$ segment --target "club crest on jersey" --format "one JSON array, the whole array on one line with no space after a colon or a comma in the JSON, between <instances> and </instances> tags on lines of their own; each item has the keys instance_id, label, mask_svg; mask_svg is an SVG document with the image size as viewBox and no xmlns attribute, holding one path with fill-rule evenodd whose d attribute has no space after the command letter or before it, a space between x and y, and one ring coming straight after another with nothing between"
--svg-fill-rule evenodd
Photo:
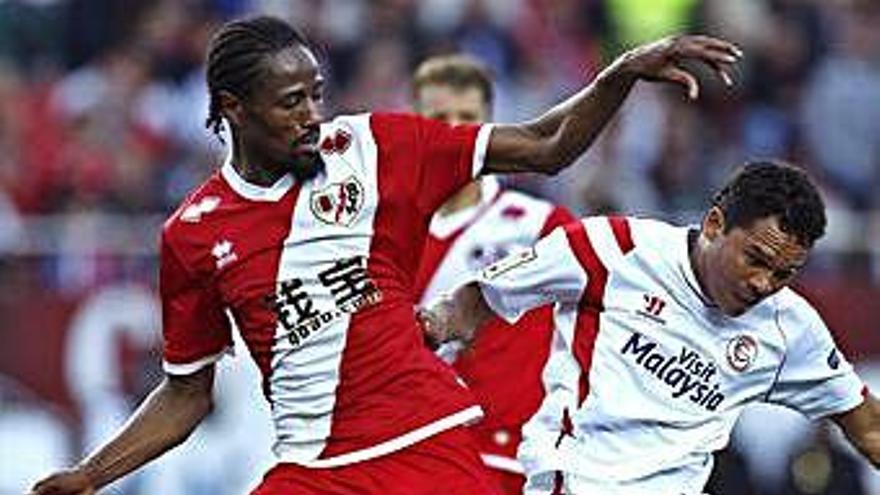
<instances>
[{"instance_id":1,"label":"club crest on jersey","mask_svg":"<svg viewBox=\"0 0 880 495\"><path fill-rule=\"evenodd\" d=\"M354 222L363 206L365 193L364 188L358 180L353 176L337 183L332 183L321 189L313 191L310 198L310 206L313 213L319 220L330 225L349 226Z\"/></svg>"},{"instance_id":2,"label":"club crest on jersey","mask_svg":"<svg viewBox=\"0 0 880 495\"><path fill-rule=\"evenodd\" d=\"M728 362L733 369L738 372L742 372L749 368L755 361L758 351L758 345L756 340L752 337L748 335L740 335L733 338L728 342L727 349L727 356Z\"/></svg>"}]
</instances>

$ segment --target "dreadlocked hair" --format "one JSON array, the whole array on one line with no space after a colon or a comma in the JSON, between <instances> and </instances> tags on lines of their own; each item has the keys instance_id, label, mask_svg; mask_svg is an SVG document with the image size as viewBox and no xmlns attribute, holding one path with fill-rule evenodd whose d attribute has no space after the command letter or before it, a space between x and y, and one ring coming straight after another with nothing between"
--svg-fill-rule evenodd
<instances>
[{"instance_id":1,"label":"dreadlocked hair","mask_svg":"<svg viewBox=\"0 0 880 495\"><path fill-rule=\"evenodd\" d=\"M283 20L268 15L231 21L225 24L214 34L208 46L206 75L210 101L209 106L209 114L205 124L223 142L221 132L223 116L220 107L219 91L226 91L240 98L245 98L251 94L265 67L262 63L264 59L288 47L300 45L307 46L306 38L295 28Z\"/></svg>"},{"instance_id":2,"label":"dreadlocked hair","mask_svg":"<svg viewBox=\"0 0 880 495\"><path fill-rule=\"evenodd\" d=\"M719 207L725 215L726 232L735 227L748 228L756 220L768 217L777 217L781 231L795 237L802 246L810 248L823 234L827 223L824 203L816 187L805 172L801 169L780 161L757 161L747 163L736 172L722 189L716 193L713 199L713 205Z\"/></svg>"}]
</instances>

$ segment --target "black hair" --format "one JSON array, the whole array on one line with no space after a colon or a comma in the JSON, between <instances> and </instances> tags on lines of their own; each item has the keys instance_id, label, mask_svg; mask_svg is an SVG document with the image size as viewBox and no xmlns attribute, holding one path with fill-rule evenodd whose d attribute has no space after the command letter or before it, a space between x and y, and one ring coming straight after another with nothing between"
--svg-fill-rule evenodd
<instances>
[{"instance_id":1,"label":"black hair","mask_svg":"<svg viewBox=\"0 0 880 495\"><path fill-rule=\"evenodd\" d=\"M247 98L254 89L255 83L265 70L264 59L288 47L300 45L308 47L308 42L301 32L283 20L268 16L259 16L250 18L235 20L226 23L215 33L210 41L207 53L207 66L206 75L210 101L209 112L205 125L221 139L220 132L222 120L219 92L226 91L240 98Z\"/></svg>"},{"instance_id":2,"label":"black hair","mask_svg":"<svg viewBox=\"0 0 880 495\"><path fill-rule=\"evenodd\" d=\"M827 223L824 203L816 187L805 172L801 169L780 161L754 161L746 164L736 171L726 184L713 198L713 205L723 210L725 221L725 233L734 227L749 228L754 221L768 217L777 217L781 230L787 234L794 236L801 245L809 248L823 235Z\"/></svg>"}]
</instances>

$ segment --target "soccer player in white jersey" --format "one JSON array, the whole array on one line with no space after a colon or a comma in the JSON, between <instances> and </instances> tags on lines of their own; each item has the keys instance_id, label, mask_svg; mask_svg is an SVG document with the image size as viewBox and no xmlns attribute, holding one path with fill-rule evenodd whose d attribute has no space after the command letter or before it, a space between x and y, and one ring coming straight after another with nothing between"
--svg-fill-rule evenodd
<instances>
[{"instance_id":1,"label":"soccer player in white jersey","mask_svg":"<svg viewBox=\"0 0 880 495\"><path fill-rule=\"evenodd\" d=\"M57 473L36 484L33 494L88 494L158 456L186 438L211 410L214 365L232 343L229 312L263 375L263 389L275 419L277 463L253 494L495 494L464 424L480 416L480 409L452 371L426 348L414 313L413 281L431 213L450 196L480 173L533 170L550 174L566 166L588 147L639 78L683 83L694 97L698 81L678 66L686 59L706 63L723 75L740 53L729 43L709 37L673 37L636 49L611 64L592 84L534 121L517 125L453 126L411 115L367 114L324 120L321 113L323 78L314 54L296 29L278 18L258 17L225 23L210 41L206 77L211 101L208 125L217 131L224 119L231 129L229 160L189 196L163 227L159 262L166 377L116 436L74 468Z\"/></svg>"},{"instance_id":2,"label":"soccer player in white jersey","mask_svg":"<svg viewBox=\"0 0 880 495\"><path fill-rule=\"evenodd\" d=\"M553 323L550 305L529 312L517 322L518 332L514 332L503 319L494 319L483 328L471 348L463 352L454 344L442 347L438 353L449 361L477 398L485 414L484 418L472 426L483 462L498 480L505 494L521 494L525 479L522 466L515 460L522 426L536 411L544 394L540 375L549 354ZM437 211L431 220L421 261L415 281L415 292L421 305L466 281L472 273L516 250L532 245L553 228L575 220L565 208L517 191L502 189L494 176L483 176L467 185L445 202ZM414 107L421 115L456 125L481 123L490 120L493 100L493 83L490 71L474 58L461 54L432 57L422 62L414 73L412 84Z\"/></svg>"},{"instance_id":3,"label":"soccer player in white jersey","mask_svg":"<svg viewBox=\"0 0 880 495\"><path fill-rule=\"evenodd\" d=\"M838 349L817 311L788 285L804 265L812 245L824 232L826 221L823 202L804 171L776 162L755 162L744 167L717 193L699 228L678 227L654 220L619 217L590 217L556 230L535 245L486 268L479 277L427 311L430 330L439 338L454 329L467 339L481 321L497 315L514 322L525 310L551 302L555 304L556 332L553 353L544 375L548 394L538 414L527 424L519 455L528 472L527 493L600 493L604 495L688 495L701 493L712 468L712 453L726 445L735 420L746 404L761 401L784 405L814 419L830 418L842 428L853 445L876 465L880 462L880 409Z\"/></svg>"}]
</instances>

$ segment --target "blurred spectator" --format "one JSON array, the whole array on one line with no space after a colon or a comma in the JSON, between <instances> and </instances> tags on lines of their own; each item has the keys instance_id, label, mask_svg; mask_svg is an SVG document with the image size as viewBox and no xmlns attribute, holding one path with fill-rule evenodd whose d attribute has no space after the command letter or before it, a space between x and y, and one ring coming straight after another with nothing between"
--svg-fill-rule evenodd
<instances>
[{"instance_id":1,"label":"blurred spectator","mask_svg":"<svg viewBox=\"0 0 880 495\"><path fill-rule=\"evenodd\" d=\"M874 2L865 2L855 6L834 10L830 21L834 23L835 38L828 57L821 61L804 94L802 118L808 146L826 182L847 206L862 211L880 205L880 134L878 126L880 119L880 69L877 62L880 57L880 31L876 28L880 20L880 7Z\"/></svg>"},{"instance_id":2,"label":"blurred spectator","mask_svg":"<svg viewBox=\"0 0 880 495\"><path fill-rule=\"evenodd\" d=\"M31 391L10 377L0 374L0 458L4 459L0 464L0 494L18 494L26 491L35 478L67 462L71 453L69 428L54 411L51 405L42 401Z\"/></svg>"}]
</instances>

